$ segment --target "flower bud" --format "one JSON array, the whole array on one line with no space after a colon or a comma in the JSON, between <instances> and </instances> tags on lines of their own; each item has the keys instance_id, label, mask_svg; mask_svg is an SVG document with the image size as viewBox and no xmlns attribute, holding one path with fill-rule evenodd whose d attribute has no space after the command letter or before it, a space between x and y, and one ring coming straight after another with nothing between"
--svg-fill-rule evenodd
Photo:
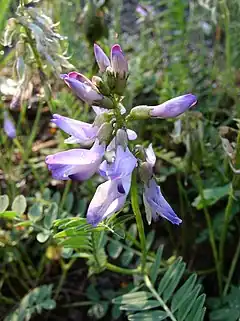
<instances>
[{"instance_id":1,"label":"flower bud","mask_svg":"<svg viewBox=\"0 0 240 321\"><path fill-rule=\"evenodd\" d=\"M117 44L112 47L111 52L111 64L114 75L115 80L113 92L119 95L123 95L125 89L128 76L128 64L126 59L125 58L120 46Z\"/></svg>"},{"instance_id":2,"label":"flower bud","mask_svg":"<svg viewBox=\"0 0 240 321\"><path fill-rule=\"evenodd\" d=\"M150 114L151 108L149 106L145 105L139 105L141 106L137 106L131 109L130 113L128 117L130 118L128 119L134 119L139 120L146 119L150 118Z\"/></svg>"},{"instance_id":3,"label":"flower bud","mask_svg":"<svg viewBox=\"0 0 240 321\"><path fill-rule=\"evenodd\" d=\"M98 114L95 118L94 122L94 126L100 127L100 126L106 122L109 122L111 119L111 115L108 114L110 113L105 112Z\"/></svg>"},{"instance_id":4,"label":"flower bud","mask_svg":"<svg viewBox=\"0 0 240 321\"><path fill-rule=\"evenodd\" d=\"M107 97L110 93L110 90L106 83L104 82L103 82L102 78L101 78L97 76L93 76L92 78L92 82L99 90L103 95L107 95Z\"/></svg>"},{"instance_id":5,"label":"flower bud","mask_svg":"<svg viewBox=\"0 0 240 321\"><path fill-rule=\"evenodd\" d=\"M128 64L121 49L120 45L116 44L111 48L111 64L113 71L117 77L119 77L122 79L126 79L128 74Z\"/></svg>"},{"instance_id":6,"label":"flower bud","mask_svg":"<svg viewBox=\"0 0 240 321\"><path fill-rule=\"evenodd\" d=\"M70 72L72 73L62 75L61 77L65 82L80 99L90 105L94 104L92 103L97 103L103 100L103 96L99 93L96 86L94 86L92 82L82 74L75 72Z\"/></svg>"},{"instance_id":7,"label":"flower bud","mask_svg":"<svg viewBox=\"0 0 240 321\"><path fill-rule=\"evenodd\" d=\"M104 142L108 143L110 141L112 134L113 128L111 123L104 122L106 123L102 124L98 132L97 136L99 140L100 144L102 144Z\"/></svg>"},{"instance_id":8,"label":"flower bud","mask_svg":"<svg viewBox=\"0 0 240 321\"><path fill-rule=\"evenodd\" d=\"M115 86L115 78L114 73L112 67L108 66L110 67L107 67L106 71L107 75L107 83L110 89L113 89Z\"/></svg>"},{"instance_id":9,"label":"flower bud","mask_svg":"<svg viewBox=\"0 0 240 321\"><path fill-rule=\"evenodd\" d=\"M16 44L16 54L17 58L19 56L23 56L25 52L25 42L23 40L19 40Z\"/></svg>"},{"instance_id":10,"label":"flower bud","mask_svg":"<svg viewBox=\"0 0 240 321\"><path fill-rule=\"evenodd\" d=\"M155 106L148 106L151 107L150 114L151 117L163 118L165 118L163 119L176 117L180 115L195 105L196 105L197 101L197 97L191 94L188 94L180 96L174 98L167 101L162 104Z\"/></svg>"},{"instance_id":11,"label":"flower bud","mask_svg":"<svg viewBox=\"0 0 240 321\"><path fill-rule=\"evenodd\" d=\"M101 48L101 47L96 44L94 44L94 52L96 60L100 70L100 72L105 72L106 69L109 65L110 67L110 61L109 59Z\"/></svg>"},{"instance_id":12,"label":"flower bud","mask_svg":"<svg viewBox=\"0 0 240 321\"><path fill-rule=\"evenodd\" d=\"M140 177L144 184L148 184L149 180L152 178L153 174L153 167L147 162L142 162L139 167L139 173Z\"/></svg>"},{"instance_id":13,"label":"flower bud","mask_svg":"<svg viewBox=\"0 0 240 321\"><path fill-rule=\"evenodd\" d=\"M120 145L122 146L125 151L128 144L128 136L126 130L122 129L118 129L116 135L116 145Z\"/></svg>"},{"instance_id":14,"label":"flower bud","mask_svg":"<svg viewBox=\"0 0 240 321\"><path fill-rule=\"evenodd\" d=\"M16 69L17 75L19 80L22 80L24 78L25 70L25 65L24 60L22 56L19 56L16 61Z\"/></svg>"}]
</instances>

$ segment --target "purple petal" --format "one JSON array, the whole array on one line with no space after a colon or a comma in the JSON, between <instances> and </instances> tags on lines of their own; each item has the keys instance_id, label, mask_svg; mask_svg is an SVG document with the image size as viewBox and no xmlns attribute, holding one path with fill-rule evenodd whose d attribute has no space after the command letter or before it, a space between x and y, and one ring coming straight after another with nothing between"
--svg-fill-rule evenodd
<instances>
[{"instance_id":1,"label":"purple petal","mask_svg":"<svg viewBox=\"0 0 240 321\"><path fill-rule=\"evenodd\" d=\"M98 225L101 221L110 216L121 209L124 205L130 188L131 182L131 175L123 179L109 180L104 183L99 185L91 202L90 203L87 213L87 219L88 223L94 226Z\"/></svg>"},{"instance_id":2,"label":"purple petal","mask_svg":"<svg viewBox=\"0 0 240 321\"><path fill-rule=\"evenodd\" d=\"M146 155L146 161L153 167L155 166L156 160L156 156L152 147L152 145L151 143L148 147L148 148L145 149Z\"/></svg>"},{"instance_id":3,"label":"purple petal","mask_svg":"<svg viewBox=\"0 0 240 321\"><path fill-rule=\"evenodd\" d=\"M110 67L110 61L109 59L101 48L101 47L96 44L94 44L94 52L96 60L100 70L100 72L104 72L109 65Z\"/></svg>"},{"instance_id":4,"label":"purple petal","mask_svg":"<svg viewBox=\"0 0 240 321\"><path fill-rule=\"evenodd\" d=\"M97 116L101 114L110 111L108 109L96 106L92 106L93 109Z\"/></svg>"},{"instance_id":5,"label":"purple petal","mask_svg":"<svg viewBox=\"0 0 240 321\"><path fill-rule=\"evenodd\" d=\"M14 124L10 118L9 117L7 112L4 112L4 121L3 128L7 136L12 139L16 137L16 129Z\"/></svg>"},{"instance_id":6,"label":"purple petal","mask_svg":"<svg viewBox=\"0 0 240 321\"><path fill-rule=\"evenodd\" d=\"M113 70L115 73L120 75L120 77L124 78L127 76L128 72L128 64L126 59L125 58L121 48L120 45L116 44L112 46L111 51L111 63Z\"/></svg>"},{"instance_id":7,"label":"purple petal","mask_svg":"<svg viewBox=\"0 0 240 321\"><path fill-rule=\"evenodd\" d=\"M167 101L164 103L160 105L154 106L148 106L151 107L150 114L152 117L167 118L171 118L176 117L183 113L187 110L197 104L197 97L191 94L187 94L172 99Z\"/></svg>"},{"instance_id":8,"label":"purple petal","mask_svg":"<svg viewBox=\"0 0 240 321\"><path fill-rule=\"evenodd\" d=\"M63 78L65 82L80 99L89 104L92 105L94 101L99 101L103 99L103 96L99 93L97 92L97 88L92 84L90 80L83 75L76 72L72 72L67 75L62 75L62 79Z\"/></svg>"},{"instance_id":9,"label":"purple petal","mask_svg":"<svg viewBox=\"0 0 240 321\"><path fill-rule=\"evenodd\" d=\"M53 117L52 122L56 124L56 125L74 138L78 138L74 142L87 145L93 143L93 142L96 137L98 131L98 127L95 127L91 124L86 123L81 121L79 121L66 117L56 114L54 114ZM66 141L68 143L72 143L72 137L69 137L71 138Z\"/></svg>"},{"instance_id":10,"label":"purple petal","mask_svg":"<svg viewBox=\"0 0 240 321\"><path fill-rule=\"evenodd\" d=\"M103 177L107 177L111 179L115 179L125 177L130 175L136 166L137 160L129 150L127 147L125 151L121 145L118 145L117 148L115 161L114 162L109 164L106 160L103 161L99 168L99 172Z\"/></svg>"},{"instance_id":11,"label":"purple petal","mask_svg":"<svg viewBox=\"0 0 240 321\"><path fill-rule=\"evenodd\" d=\"M170 221L171 223L179 225L182 221L175 213L169 204L165 199L162 194L160 188L156 183L154 179L151 179L148 185L144 184L144 198L143 198L146 211L148 219L148 223L150 221L149 218L149 211L151 211L152 217L154 221L158 220L160 216Z\"/></svg>"},{"instance_id":12,"label":"purple petal","mask_svg":"<svg viewBox=\"0 0 240 321\"><path fill-rule=\"evenodd\" d=\"M129 140L136 140L137 139L137 135L136 132L130 129L126 129L127 135Z\"/></svg>"},{"instance_id":13,"label":"purple petal","mask_svg":"<svg viewBox=\"0 0 240 321\"><path fill-rule=\"evenodd\" d=\"M45 160L49 170L52 171L52 176L57 179L62 180L66 180L72 178L72 179L85 180L89 179L97 170L101 162L104 151L104 146L95 147L90 150L82 149L74 149L62 152L56 153L57 154L47 156Z\"/></svg>"}]
</instances>

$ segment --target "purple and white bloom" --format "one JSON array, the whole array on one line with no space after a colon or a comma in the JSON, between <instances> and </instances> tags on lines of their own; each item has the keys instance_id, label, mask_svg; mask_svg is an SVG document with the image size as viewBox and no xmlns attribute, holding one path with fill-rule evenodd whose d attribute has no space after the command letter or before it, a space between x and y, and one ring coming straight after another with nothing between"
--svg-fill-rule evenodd
<instances>
[{"instance_id":1,"label":"purple and white bloom","mask_svg":"<svg viewBox=\"0 0 240 321\"><path fill-rule=\"evenodd\" d=\"M166 119L167 118L172 118L176 117L180 115L190 108L197 104L197 99L195 95L191 94L187 94L185 95L179 96L174 98L167 101L162 104L155 106L148 106L151 108L150 112L150 116L153 117L162 118Z\"/></svg>"},{"instance_id":2,"label":"purple and white bloom","mask_svg":"<svg viewBox=\"0 0 240 321\"><path fill-rule=\"evenodd\" d=\"M138 4L136 8L136 12L142 16L142 17L146 17L148 14L148 10L144 7L142 5Z\"/></svg>"},{"instance_id":3,"label":"purple and white bloom","mask_svg":"<svg viewBox=\"0 0 240 321\"><path fill-rule=\"evenodd\" d=\"M114 73L120 76L120 78L124 79L127 78L128 72L128 64L126 59L124 55L120 46L121 45L116 44L112 46L111 51L111 65Z\"/></svg>"},{"instance_id":4,"label":"purple and white bloom","mask_svg":"<svg viewBox=\"0 0 240 321\"><path fill-rule=\"evenodd\" d=\"M88 78L81 74L76 72L70 72L69 74L65 74L61 75L61 77L65 82L80 99L85 102L91 105L95 102L95 103L100 101L104 98L103 97L98 91L97 87L93 85L93 84Z\"/></svg>"},{"instance_id":5,"label":"purple and white bloom","mask_svg":"<svg viewBox=\"0 0 240 321\"><path fill-rule=\"evenodd\" d=\"M101 221L110 216L116 212L122 209L126 201L127 196L129 192L131 184L131 175L121 178L116 179L112 180L109 180L99 185L92 200L91 201L87 213L87 222L94 226L98 225Z\"/></svg>"},{"instance_id":6,"label":"purple and white bloom","mask_svg":"<svg viewBox=\"0 0 240 321\"><path fill-rule=\"evenodd\" d=\"M137 106L131 109L129 117L131 119L147 119L152 117L153 118L164 118L162 119L173 118L179 116L192 107L197 104L197 99L195 95L191 94L187 94L185 95L179 96L169 100L159 105L154 106L142 105Z\"/></svg>"},{"instance_id":7,"label":"purple and white bloom","mask_svg":"<svg viewBox=\"0 0 240 321\"><path fill-rule=\"evenodd\" d=\"M137 133L134 131L130 129L126 129L127 134L128 138L130 141L138 139L137 138Z\"/></svg>"},{"instance_id":8,"label":"purple and white bloom","mask_svg":"<svg viewBox=\"0 0 240 321\"><path fill-rule=\"evenodd\" d=\"M54 114L52 119L51 121L57 125L57 126L70 135L72 136L65 140L65 143L78 143L85 146L90 145L94 142L97 135L99 129L98 127L88 123L76 120L56 114Z\"/></svg>"},{"instance_id":9,"label":"purple and white bloom","mask_svg":"<svg viewBox=\"0 0 240 321\"><path fill-rule=\"evenodd\" d=\"M145 149L146 157L146 161L149 162L147 163L151 165L151 167L154 167L156 162L156 156L152 147L152 143L148 146L149 147Z\"/></svg>"},{"instance_id":10,"label":"purple and white bloom","mask_svg":"<svg viewBox=\"0 0 240 321\"><path fill-rule=\"evenodd\" d=\"M16 137L16 130L15 126L13 122L9 117L7 112L5 110L4 115L4 122L3 127L4 131L8 137L12 139Z\"/></svg>"},{"instance_id":11,"label":"purple and white bloom","mask_svg":"<svg viewBox=\"0 0 240 321\"><path fill-rule=\"evenodd\" d=\"M100 70L100 72L105 72L106 69L109 65L110 67L110 61L106 54L104 52L101 48L101 47L96 44L94 44L94 52L96 60Z\"/></svg>"},{"instance_id":12,"label":"purple and white bloom","mask_svg":"<svg viewBox=\"0 0 240 321\"><path fill-rule=\"evenodd\" d=\"M57 153L56 154L47 156L45 161L49 169L52 173L53 178L60 180L68 180L70 179L82 181L86 180L93 176L97 171L101 163L105 148L104 144L100 144L96 139L94 146L90 150L84 149L74 149Z\"/></svg>"},{"instance_id":13,"label":"purple and white bloom","mask_svg":"<svg viewBox=\"0 0 240 321\"><path fill-rule=\"evenodd\" d=\"M170 221L171 223L179 225L182 221L175 213L169 204L163 196L161 192L160 188L156 183L154 179L152 179L148 182L149 183L144 185L143 201L144 203L148 224L150 224L153 217L153 221L157 221L160 217L160 216Z\"/></svg>"},{"instance_id":14,"label":"purple and white bloom","mask_svg":"<svg viewBox=\"0 0 240 321\"><path fill-rule=\"evenodd\" d=\"M99 168L99 171L100 175L104 177L112 180L124 177L131 175L132 172L136 166L137 162L137 160L127 147L125 151L124 148L120 145L118 145L116 151L115 158L114 162L110 163L108 163L105 159L102 163Z\"/></svg>"}]
</instances>

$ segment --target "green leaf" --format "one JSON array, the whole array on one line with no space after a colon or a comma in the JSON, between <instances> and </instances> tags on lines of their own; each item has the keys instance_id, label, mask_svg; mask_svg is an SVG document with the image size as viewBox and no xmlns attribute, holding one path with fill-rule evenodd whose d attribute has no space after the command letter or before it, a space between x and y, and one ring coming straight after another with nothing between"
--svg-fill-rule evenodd
<instances>
[{"instance_id":1,"label":"green leaf","mask_svg":"<svg viewBox=\"0 0 240 321\"><path fill-rule=\"evenodd\" d=\"M148 311L150 312L145 312L141 313L131 314L128 316L128 320L131 321L158 321L165 320L167 317L167 313L163 311Z\"/></svg>"},{"instance_id":2,"label":"green leaf","mask_svg":"<svg viewBox=\"0 0 240 321\"><path fill-rule=\"evenodd\" d=\"M100 319L104 317L106 315L108 308L109 305L108 302L100 302L95 304L88 310L88 314L90 317L94 317L96 319Z\"/></svg>"},{"instance_id":3,"label":"green leaf","mask_svg":"<svg viewBox=\"0 0 240 321\"><path fill-rule=\"evenodd\" d=\"M2 213L0 213L0 218L12 220L15 218L16 218L17 214L15 211L6 211Z\"/></svg>"},{"instance_id":4,"label":"green leaf","mask_svg":"<svg viewBox=\"0 0 240 321\"><path fill-rule=\"evenodd\" d=\"M238 287L232 286L231 289L230 293L226 296L219 302L221 306L213 306L213 310L210 314L210 320L213 321L226 321L224 320L231 321L238 321L240 317L240 308L239 310L240 302L240 287Z\"/></svg>"},{"instance_id":5,"label":"green leaf","mask_svg":"<svg viewBox=\"0 0 240 321\"><path fill-rule=\"evenodd\" d=\"M118 257L121 253L123 248L121 242L117 241L119 240L117 240L112 239L108 245L108 251L110 256L114 259L118 258Z\"/></svg>"},{"instance_id":6,"label":"green leaf","mask_svg":"<svg viewBox=\"0 0 240 321\"><path fill-rule=\"evenodd\" d=\"M29 220L21 222L20 222L14 225L16 227L20 226L21 228L21 226L25 227L33 225L31 224L33 223Z\"/></svg>"},{"instance_id":7,"label":"green leaf","mask_svg":"<svg viewBox=\"0 0 240 321\"><path fill-rule=\"evenodd\" d=\"M23 214L25 212L27 205L27 203L25 197L22 195L18 195L14 200L12 204L12 210L16 212L19 215Z\"/></svg>"},{"instance_id":8,"label":"green leaf","mask_svg":"<svg viewBox=\"0 0 240 321\"><path fill-rule=\"evenodd\" d=\"M124 305L119 309L123 310L132 311L147 310L153 308L159 307L160 305L159 301L155 300L150 300L145 301L138 300L138 302L132 303L133 302Z\"/></svg>"},{"instance_id":9,"label":"green leaf","mask_svg":"<svg viewBox=\"0 0 240 321\"><path fill-rule=\"evenodd\" d=\"M149 292L145 291L137 291L139 292L134 292L126 294L123 295L113 299L112 302L115 304L136 304L139 302L147 302L148 298L151 298L152 296L153 295Z\"/></svg>"},{"instance_id":10,"label":"green leaf","mask_svg":"<svg viewBox=\"0 0 240 321\"><path fill-rule=\"evenodd\" d=\"M67 196L64 204L64 208L65 208L67 212L71 212L73 206L74 198L73 193L69 192Z\"/></svg>"},{"instance_id":11,"label":"green leaf","mask_svg":"<svg viewBox=\"0 0 240 321\"><path fill-rule=\"evenodd\" d=\"M32 222L36 223L35 222L39 221L42 217L42 206L40 204L36 203L29 209L28 216L28 217Z\"/></svg>"},{"instance_id":12,"label":"green leaf","mask_svg":"<svg viewBox=\"0 0 240 321\"><path fill-rule=\"evenodd\" d=\"M152 282L154 284L157 278L159 268L160 268L161 261L163 250L163 246L160 246L158 249L155 260L151 267L149 275Z\"/></svg>"},{"instance_id":13,"label":"green leaf","mask_svg":"<svg viewBox=\"0 0 240 321\"><path fill-rule=\"evenodd\" d=\"M0 195L0 213L3 213L8 208L9 204L9 200L8 195Z\"/></svg>"},{"instance_id":14,"label":"green leaf","mask_svg":"<svg viewBox=\"0 0 240 321\"><path fill-rule=\"evenodd\" d=\"M198 209L199 210L204 208L204 206L209 206L213 205L222 198L228 195L231 187L231 184L228 184L223 186L206 189L203 190L203 193L204 199L202 199L201 195L198 195L193 202L192 205Z\"/></svg>"},{"instance_id":15,"label":"green leaf","mask_svg":"<svg viewBox=\"0 0 240 321\"><path fill-rule=\"evenodd\" d=\"M45 208L44 215L44 226L46 229L50 229L52 226L54 220L56 220L58 212L58 205L56 203L52 203L46 210Z\"/></svg>"}]
</instances>

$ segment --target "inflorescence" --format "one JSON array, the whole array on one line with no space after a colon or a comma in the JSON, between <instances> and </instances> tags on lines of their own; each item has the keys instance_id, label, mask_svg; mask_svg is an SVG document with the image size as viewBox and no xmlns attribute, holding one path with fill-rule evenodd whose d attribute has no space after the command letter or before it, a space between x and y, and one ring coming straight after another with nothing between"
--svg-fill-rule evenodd
<instances>
[{"instance_id":1,"label":"inflorescence","mask_svg":"<svg viewBox=\"0 0 240 321\"><path fill-rule=\"evenodd\" d=\"M141 105L131 109L127 116L126 110L122 104L123 96L129 74L127 61L118 43L112 46L110 60L99 46L95 43L94 48L95 57L102 77L93 76L92 81L76 71L60 76L80 100L92 106L96 116L93 124L91 124L54 114L52 122L71 136L65 142L69 144L79 144L84 148L72 149L47 156L46 163L54 178L61 180L76 180L80 181L89 180L96 172L107 180L98 186L88 208L87 215L87 222L95 226L124 207L131 185L132 172L136 169L143 184L143 198L148 224L153 220L157 220L162 217L177 225L182 222L162 195L161 191L154 178L153 171L156 159L151 143L147 149L137 144L132 152L128 142L137 139L137 134L132 130L127 128L132 120L138 120L152 118L169 118L176 117L195 105L198 101L194 95L188 94L174 98L156 106Z\"/></svg>"}]
</instances>

